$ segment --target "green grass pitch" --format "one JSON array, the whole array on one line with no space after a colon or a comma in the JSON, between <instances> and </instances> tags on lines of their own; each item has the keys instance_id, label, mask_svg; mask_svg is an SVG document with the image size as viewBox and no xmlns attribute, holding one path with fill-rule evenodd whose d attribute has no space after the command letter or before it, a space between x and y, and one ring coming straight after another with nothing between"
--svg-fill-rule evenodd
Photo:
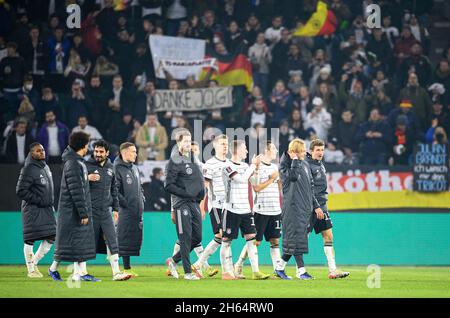
<instances>
[{"instance_id":1,"label":"green grass pitch","mask_svg":"<svg viewBox=\"0 0 450 318\"><path fill-rule=\"evenodd\" d=\"M308 267L308 272L317 279L310 281L301 281L297 279L290 281L284 281L277 279L272 279L265 281L253 281L249 279L240 281L222 281L219 276L212 278L206 278L200 281L186 281L182 279L176 280L165 275L166 266L138 266L132 267L140 276L124 282L112 282L111 277L111 270L109 266L88 266L90 273L103 280L98 283L82 282L78 289L65 282L54 282L46 275L40 279L30 279L26 277L26 266L0 266L0 297L88 297L92 298L103 297L140 297L183 298L193 297L244 298L287 297L285 298L321 297L450 297L450 267L401 267L381 266L381 288L367 288L367 280L370 274L364 266L341 266L352 273L347 279L331 280L327 279L327 267ZM62 266L60 272L65 280L69 275ZM291 265L286 272L291 275L295 274L295 268ZM264 266L260 269L267 273L271 272L271 267ZM246 266L245 273L250 278L250 266ZM40 269L43 274L47 269L47 265L41 265Z\"/></svg>"}]
</instances>

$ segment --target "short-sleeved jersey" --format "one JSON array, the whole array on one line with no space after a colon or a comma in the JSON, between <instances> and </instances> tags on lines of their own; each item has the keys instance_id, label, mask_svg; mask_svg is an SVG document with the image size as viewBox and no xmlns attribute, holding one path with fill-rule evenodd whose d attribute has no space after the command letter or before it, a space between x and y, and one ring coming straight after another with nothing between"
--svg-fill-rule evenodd
<instances>
[{"instance_id":1,"label":"short-sleeved jersey","mask_svg":"<svg viewBox=\"0 0 450 318\"><path fill-rule=\"evenodd\" d=\"M238 174L242 176L249 168L248 164L244 162L236 163L230 160L226 166L223 171L223 180L225 187L226 194L225 199L224 209L225 209L236 214L246 214L251 213L251 209L249 199L249 181L245 182L240 181L233 179L234 175Z\"/></svg>"},{"instance_id":2,"label":"short-sleeved jersey","mask_svg":"<svg viewBox=\"0 0 450 318\"><path fill-rule=\"evenodd\" d=\"M266 215L277 215L281 214L280 196L278 184L276 181L272 183L264 189L256 194L253 208L254 212L259 214ZM266 164L262 162L259 167L258 175L260 184L266 182L275 171L278 171L278 166L275 164Z\"/></svg>"},{"instance_id":3,"label":"short-sleeved jersey","mask_svg":"<svg viewBox=\"0 0 450 318\"><path fill-rule=\"evenodd\" d=\"M212 206L213 207L218 209L222 209L224 204L225 196L225 187L223 179L223 170L230 162L227 158L223 161L214 156L205 162L203 166L203 174L206 181L209 181L208 194L208 206L211 211Z\"/></svg>"}]
</instances>

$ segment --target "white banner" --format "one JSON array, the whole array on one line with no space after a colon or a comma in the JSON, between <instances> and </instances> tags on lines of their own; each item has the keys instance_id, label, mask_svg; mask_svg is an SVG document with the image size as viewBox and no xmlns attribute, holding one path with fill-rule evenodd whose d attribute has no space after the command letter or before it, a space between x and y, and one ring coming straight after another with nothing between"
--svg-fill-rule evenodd
<instances>
[{"instance_id":1,"label":"white banner","mask_svg":"<svg viewBox=\"0 0 450 318\"><path fill-rule=\"evenodd\" d=\"M154 109L156 112L169 111L194 111L211 110L229 107L231 107L233 103L232 96L232 87L215 87L213 88L185 89L183 90L156 90L154 98Z\"/></svg>"},{"instance_id":2,"label":"white banner","mask_svg":"<svg viewBox=\"0 0 450 318\"><path fill-rule=\"evenodd\" d=\"M190 39L178 37L174 37L155 35L151 35L149 38L149 43L155 70L156 77L161 78L165 78L164 72L161 66L163 60L172 62L177 61L181 61L185 62L190 61L200 61L204 60L205 52L205 40ZM195 75L197 80L203 66L198 66L194 64L192 66L169 68L167 69L174 78L180 80L184 80L187 75Z\"/></svg>"},{"instance_id":3,"label":"white banner","mask_svg":"<svg viewBox=\"0 0 450 318\"><path fill-rule=\"evenodd\" d=\"M212 68L218 70L215 58L207 58L209 59L193 60L173 60L161 59L160 65L157 69L157 73L164 73L165 70L176 79L182 80L186 79L189 75L194 75L197 81L203 68ZM160 67L164 68L164 70L161 70Z\"/></svg>"}]
</instances>

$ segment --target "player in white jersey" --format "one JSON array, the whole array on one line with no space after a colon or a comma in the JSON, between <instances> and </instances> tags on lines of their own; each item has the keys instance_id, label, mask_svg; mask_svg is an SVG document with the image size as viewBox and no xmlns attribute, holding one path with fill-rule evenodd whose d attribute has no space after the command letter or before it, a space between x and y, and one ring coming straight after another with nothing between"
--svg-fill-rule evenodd
<instances>
[{"instance_id":1,"label":"player in white jersey","mask_svg":"<svg viewBox=\"0 0 450 318\"><path fill-rule=\"evenodd\" d=\"M210 241L197 261L193 265L193 270L203 276L202 269L204 269L210 256L213 255L220 246L222 242L222 232L221 228L222 220L222 213L225 196L225 188L223 180L223 171L226 166L228 166L230 161L226 157L228 153L228 140L227 136L222 134L216 137L213 142L213 146L215 151L215 156L206 161L206 162L203 166L203 173L205 180L205 186L207 189L207 203L214 236L214 239ZM208 276L213 276L219 272L211 268L207 270ZM204 205L201 210L205 210ZM206 203L205 199L203 203Z\"/></svg>"},{"instance_id":2,"label":"player in white jersey","mask_svg":"<svg viewBox=\"0 0 450 318\"><path fill-rule=\"evenodd\" d=\"M281 206L280 202L281 184L279 177L278 166L272 162L277 158L278 151L275 145L270 140L266 145L260 164L251 179L253 189L256 193L253 209L257 234L256 235L256 246L259 246L263 238L270 242L270 255L272 260L274 271L281 257L279 246L279 239L281 235ZM243 263L247 257L248 251L247 245L245 245L237 262L234 267L234 272L236 276L243 276Z\"/></svg>"},{"instance_id":3,"label":"player in white jersey","mask_svg":"<svg viewBox=\"0 0 450 318\"><path fill-rule=\"evenodd\" d=\"M250 206L249 199L249 180L256 168L260 163L261 158L253 156L250 166L243 161L247 156L248 152L244 141L240 140L234 140L232 144L232 158L230 162L223 171L226 194L224 208L222 225L223 237L221 249L222 279L227 280L239 279L234 274L231 247L232 240L238 238L239 229L247 242L248 254L251 264L253 274L251 279L267 279L271 275L264 274L259 271L257 248L255 242L256 231L254 219Z\"/></svg>"}]
</instances>

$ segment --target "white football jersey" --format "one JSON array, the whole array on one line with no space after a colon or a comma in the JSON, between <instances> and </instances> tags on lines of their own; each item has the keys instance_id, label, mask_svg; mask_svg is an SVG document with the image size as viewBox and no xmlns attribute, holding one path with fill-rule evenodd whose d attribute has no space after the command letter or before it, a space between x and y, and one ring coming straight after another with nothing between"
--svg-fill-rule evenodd
<instances>
[{"instance_id":1,"label":"white football jersey","mask_svg":"<svg viewBox=\"0 0 450 318\"><path fill-rule=\"evenodd\" d=\"M225 196L225 187L223 179L223 171L226 166L229 165L229 159L226 159L223 161L214 156L205 162L203 166L203 174L206 181L209 181L208 194L208 207L210 211L212 207L219 209L222 209L223 207Z\"/></svg>"},{"instance_id":2,"label":"white football jersey","mask_svg":"<svg viewBox=\"0 0 450 318\"><path fill-rule=\"evenodd\" d=\"M223 182L224 180L226 194L224 208L229 211L238 214L246 214L251 213L251 209L249 199L249 182L247 178L244 180L232 178L237 174L243 177L247 170L247 169L251 169L248 164L244 162L236 163L230 160L228 164L223 171Z\"/></svg>"},{"instance_id":3,"label":"white football jersey","mask_svg":"<svg viewBox=\"0 0 450 318\"><path fill-rule=\"evenodd\" d=\"M279 189L277 180L268 186L260 192L256 193L253 208L254 212L259 214L266 215L277 215L281 214L280 195ZM259 184L266 182L274 172L278 171L278 167L275 163L268 164L261 162L258 173Z\"/></svg>"}]
</instances>

